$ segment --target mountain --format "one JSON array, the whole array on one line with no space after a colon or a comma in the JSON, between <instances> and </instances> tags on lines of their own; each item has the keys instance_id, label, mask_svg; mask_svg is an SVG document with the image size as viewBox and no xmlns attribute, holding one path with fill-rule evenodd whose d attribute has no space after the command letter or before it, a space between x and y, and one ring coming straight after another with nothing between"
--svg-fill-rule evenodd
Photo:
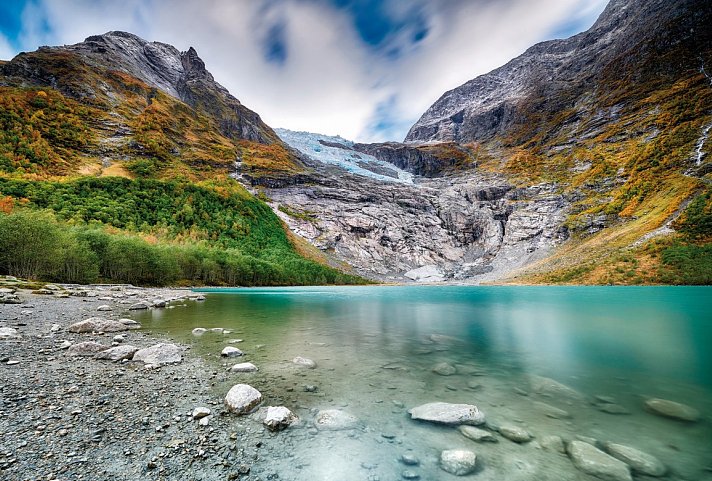
<instances>
[{"instance_id":1,"label":"mountain","mask_svg":"<svg viewBox=\"0 0 712 481\"><path fill-rule=\"evenodd\" d=\"M301 154L287 146L260 118L215 81L193 47L184 53L169 45L147 41L126 32L109 32L70 46L44 47L0 63L0 251L0 272L70 282L112 281L149 284L188 283L262 285L348 283L364 281L326 266L327 258L288 231L266 204L233 178L279 183L306 170Z\"/></svg>"}]
</instances>

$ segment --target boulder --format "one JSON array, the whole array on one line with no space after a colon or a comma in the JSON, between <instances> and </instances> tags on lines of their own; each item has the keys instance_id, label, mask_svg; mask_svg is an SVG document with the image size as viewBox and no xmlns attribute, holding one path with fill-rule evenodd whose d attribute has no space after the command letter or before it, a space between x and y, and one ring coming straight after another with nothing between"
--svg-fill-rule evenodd
<instances>
[{"instance_id":1,"label":"boulder","mask_svg":"<svg viewBox=\"0 0 712 481\"><path fill-rule=\"evenodd\" d=\"M440 465L443 470L451 474L458 476L462 476L470 474L474 472L476 468L476 455L473 451L458 449L446 450L441 452L440 461Z\"/></svg>"},{"instance_id":2,"label":"boulder","mask_svg":"<svg viewBox=\"0 0 712 481\"><path fill-rule=\"evenodd\" d=\"M629 446L607 442L604 446L605 450L613 457L627 464L634 472L645 475L656 477L663 476L666 472L665 466L655 457Z\"/></svg>"},{"instance_id":3,"label":"boulder","mask_svg":"<svg viewBox=\"0 0 712 481\"><path fill-rule=\"evenodd\" d=\"M226 346L221 352L221 356L224 357L238 357L243 355L243 353L241 350L231 346Z\"/></svg>"},{"instance_id":4,"label":"boulder","mask_svg":"<svg viewBox=\"0 0 712 481\"><path fill-rule=\"evenodd\" d=\"M315 426L321 430L337 430L352 429L358 426L359 420L354 416L344 411L336 409L327 409L318 412L315 419Z\"/></svg>"},{"instance_id":5,"label":"boulder","mask_svg":"<svg viewBox=\"0 0 712 481\"><path fill-rule=\"evenodd\" d=\"M158 365L178 363L182 361L182 352L180 347L174 344L168 343L160 343L153 346L139 350L134 354L133 359L135 361L141 361L148 365Z\"/></svg>"},{"instance_id":6,"label":"boulder","mask_svg":"<svg viewBox=\"0 0 712 481\"><path fill-rule=\"evenodd\" d=\"M656 398L645 401L645 408L650 412L657 415L687 422L695 422L699 420L700 416L700 412L694 408L684 404L668 400Z\"/></svg>"},{"instance_id":7,"label":"boulder","mask_svg":"<svg viewBox=\"0 0 712 481\"><path fill-rule=\"evenodd\" d=\"M457 371L455 367L445 362L437 364L432 368L432 372L442 376L450 376L456 374Z\"/></svg>"},{"instance_id":8,"label":"boulder","mask_svg":"<svg viewBox=\"0 0 712 481\"><path fill-rule=\"evenodd\" d=\"M473 426L465 425L461 425L458 429L461 434L468 438L476 442L498 442L497 438L494 434L489 431L478 428Z\"/></svg>"},{"instance_id":9,"label":"boulder","mask_svg":"<svg viewBox=\"0 0 712 481\"><path fill-rule=\"evenodd\" d=\"M110 320L98 317L93 317L73 324L68 327L68 332L79 333L104 332L114 332L125 331L129 329L129 326L119 321Z\"/></svg>"},{"instance_id":10,"label":"boulder","mask_svg":"<svg viewBox=\"0 0 712 481\"><path fill-rule=\"evenodd\" d=\"M260 404L262 400L262 394L256 389L246 384L236 384L228 392L225 398L225 403L228 409L229 410L240 415L248 414L250 412Z\"/></svg>"},{"instance_id":11,"label":"boulder","mask_svg":"<svg viewBox=\"0 0 712 481\"><path fill-rule=\"evenodd\" d=\"M254 364L247 362L244 363L236 364L229 368L229 372L241 373L250 372L255 372L259 370Z\"/></svg>"},{"instance_id":12,"label":"boulder","mask_svg":"<svg viewBox=\"0 0 712 481\"><path fill-rule=\"evenodd\" d=\"M126 359L132 359L134 355L138 350L138 348L134 346L130 345L120 345L107 349L96 354L96 359L108 360L113 361L118 361Z\"/></svg>"},{"instance_id":13,"label":"boulder","mask_svg":"<svg viewBox=\"0 0 712 481\"><path fill-rule=\"evenodd\" d=\"M585 473L597 477L606 481L632 481L632 479L629 467L623 462L607 454L590 444L580 441L571 441L568 446L568 453L575 467Z\"/></svg>"},{"instance_id":14,"label":"boulder","mask_svg":"<svg viewBox=\"0 0 712 481\"><path fill-rule=\"evenodd\" d=\"M287 408L283 406L275 407L271 406L267 408L263 423L270 431L277 431L285 429L295 422L299 419Z\"/></svg>"},{"instance_id":15,"label":"boulder","mask_svg":"<svg viewBox=\"0 0 712 481\"><path fill-rule=\"evenodd\" d=\"M5 293L7 294L0 294L0 304L21 304L23 301L15 294Z\"/></svg>"},{"instance_id":16,"label":"boulder","mask_svg":"<svg viewBox=\"0 0 712 481\"><path fill-rule=\"evenodd\" d=\"M521 427L509 424L504 424L499 427L499 432L502 436L511 441L518 443L525 443L530 441L534 437L528 431Z\"/></svg>"},{"instance_id":17,"label":"boulder","mask_svg":"<svg viewBox=\"0 0 712 481\"><path fill-rule=\"evenodd\" d=\"M418 406L408 411L412 419L425 421L449 425L482 425L485 421L485 415L476 406L467 404L455 404L440 402L435 402Z\"/></svg>"},{"instance_id":18,"label":"boulder","mask_svg":"<svg viewBox=\"0 0 712 481\"><path fill-rule=\"evenodd\" d=\"M317 367L317 363L314 361L310 359L298 356L293 359L292 362L297 365L311 369L313 369Z\"/></svg>"},{"instance_id":19,"label":"boulder","mask_svg":"<svg viewBox=\"0 0 712 481\"><path fill-rule=\"evenodd\" d=\"M74 344L69 347L67 351L67 355L72 356L80 356L85 357L90 356L94 356L98 353L107 349L108 346L95 342L91 341L87 341Z\"/></svg>"}]
</instances>

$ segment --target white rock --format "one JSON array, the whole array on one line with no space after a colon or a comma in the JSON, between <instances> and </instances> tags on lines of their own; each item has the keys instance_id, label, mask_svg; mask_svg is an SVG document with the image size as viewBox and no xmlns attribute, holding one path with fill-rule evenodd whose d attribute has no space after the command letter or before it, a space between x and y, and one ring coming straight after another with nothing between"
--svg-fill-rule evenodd
<instances>
[{"instance_id":1,"label":"white rock","mask_svg":"<svg viewBox=\"0 0 712 481\"><path fill-rule=\"evenodd\" d=\"M198 420L210 415L211 414L211 410L209 408L205 407L197 407L193 410L192 415L192 419L194 420Z\"/></svg>"},{"instance_id":2,"label":"white rock","mask_svg":"<svg viewBox=\"0 0 712 481\"><path fill-rule=\"evenodd\" d=\"M100 352L96 354L95 358L105 360L118 361L126 359L132 359L134 355L138 350L138 348L134 346L130 345L120 345Z\"/></svg>"},{"instance_id":3,"label":"white rock","mask_svg":"<svg viewBox=\"0 0 712 481\"><path fill-rule=\"evenodd\" d=\"M267 409L263 424L272 431L277 431L285 429L295 422L299 419L287 408L283 406L274 407L270 405Z\"/></svg>"},{"instance_id":4,"label":"white rock","mask_svg":"<svg viewBox=\"0 0 712 481\"><path fill-rule=\"evenodd\" d=\"M227 346L222 350L221 355L223 357L238 357L243 355L243 353L241 350L231 346Z\"/></svg>"},{"instance_id":5,"label":"white rock","mask_svg":"<svg viewBox=\"0 0 712 481\"><path fill-rule=\"evenodd\" d=\"M57 332L61 330L61 326L58 324L53 324L50 329L50 332Z\"/></svg>"},{"instance_id":6,"label":"white rock","mask_svg":"<svg viewBox=\"0 0 712 481\"><path fill-rule=\"evenodd\" d=\"M201 336L207 332L207 329L203 328L195 328L191 331L194 336Z\"/></svg>"},{"instance_id":7,"label":"white rock","mask_svg":"<svg viewBox=\"0 0 712 481\"><path fill-rule=\"evenodd\" d=\"M505 438L517 443L526 443L532 439L532 435L526 430L518 426L506 424L499 427L498 431Z\"/></svg>"},{"instance_id":8,"label":"white rock","mask_svg":"<svg viewBox=\"0 0 712 481\"><path fill-rule=\"evenodd\" d=\"M699 421L700 415L698 410L687 405L664 399L654 398L646 401L645 404L645 408L652 413L662 416L682 421L691 422Z\"/></svg>"},{"instance_id":9,"label":"white rock","mask_svg":"<svg viewBox=\"0 0 712 481\"><path fill-rule=\"evenodd\" d=\"M315 419L315 426L321 430L337 430L352 429L358 426L359 422L358 418L344 411L336 409L319 410Z\"/></svg>"},{"instance_id":10,"label":"white rock","mask_svg":"<svg viewBox=\"0 0 712 481\"><path fill-rule=\"evenodd\" d=\"M568 453L575 467L583 472L607 481L633 481L627 464L609 455L589 444L581 441L570 441L568 448Z\"/></svg>"},{"instance_id":11,"label":"white rock","mask_svg":"<svg viewBox=\"0 0 712 481\"><path fill-rule=\"evenodd\" d=\"M133 361L141 361L148 365L154 365L154 366L166 364L179 363L182 359L182 352L180 347L174 344L166 343L159 343L159 344L146 348L138 350L133 357Z\"/></svg>"},{"instance_id":12,"label":"white rock","mask_svg":"<svg viewBox=\"0 0 712 481\"><path fill-rule=\"evenodd\" d=\"M295 357L292 361L294 364L305 367L311 369L313 369L317 367L317 363L314 361L310 359L302 357Z\"/></svg>"},{"instance_id":13,"label":"white rock","mask_svg":"<svg viewBox=\"0 0 712 481\"><path fill-rule=\"evenodd\" d=\"M210 331L211 332L220 334L224 332L224 328L211 328Z\"/></svg>"},{"instance_id":14,"label":"white rock","mask_svg":"<svg viewBox=\"0 0 712 481\"><path fill-rule=\"evenodd\" d=\"M111 311L113 310L111 306L107 305L100 305L99 307L98 305L97 311Z\"/></svg>"},{"instance_id":15,"label":"white rock","mask_svg":"<svg viewBox=\"0 0 712 481\"><path fill-rule=\"evenodd\" d=\"M228 392L225 399L225 403L228 409L231 411L241 415L247 414L260 404L262 400L262 395L258 390L246 384L236 384Z\"/></svg>"},{"instance_id":16,"label":"white rock","mask_svg":"<svg viewBox=\"0 0 712 481\"><path fill-rule=\"evenodd\" d=\"M134 320L125 318L123 318L118 321L119 322L126 326L130 329L139 329L141 326L141 324Z\"/></svg>"},{"instance_id":17,"label":"white rock","mask_svg":"<svg viewBox=\"0 0 712 481\"><path fill-rule=\"evenodd\" d=\"M415 407L409 410L412 419L432 422L450 425L459 425L463 424L472 425L482 425L485 421L485 415L475 405L463 404L455 404L439 402L434 402Z\"/></svg>"},{"instance_id":18,"label":"white rock","mask_svg":"<svg viewBox=\"0 0 712 481\"><path fill-rule=\"evenodd\" d=\"M150 304L148 302L142 301L137 303L130 305L128 309L131 310L146 310L150 308Z\"/></svg>"},{"instance_id":19,"label":"white rock","mask_svg":"<svg viewBox=\"0 0 712 481\"><path fill-rule=\"evenodd\" d=\"M231 372L243 373L246 372L254 372L258 371L258 369L254 364L247 362L243 363L241 363L233 365L229 370Z\"/></svg>"},{"instance_id":20,"label":"white rock","mask_svg":"<svg viewBox=\"0 0 712 481\"><path fill-rule=\"evenodd\" d=\"M1 329L0 327L0 339L8 339L15 338L19 337L19 334L17 330L13 328L6 327L2 327Z\"/></svg>"},{"instance_id":21,"label":"white rock","mask_svg":"<svg viewBox=\"0 0 712 481\"><path fill-rule=\"evenodd\" d=\"M611 443L607 443L603 446L609 454L630 466L633 471L645 475L657 477L662 476L666 473L666 467L656 457L626 445Z\"/></svg>"},{"instance_id":22,"label":"white rock","mask_svg":"<svg viewBox=\"0 0 712 481\"><path fill-rule=\"evenodd\" d=\"M446 450L441 452L440 461L440 465L443 470L453 475L462 476L470 474L476 470L476 455L473 451L458 449Z\"/></svg>"}]
</instances>

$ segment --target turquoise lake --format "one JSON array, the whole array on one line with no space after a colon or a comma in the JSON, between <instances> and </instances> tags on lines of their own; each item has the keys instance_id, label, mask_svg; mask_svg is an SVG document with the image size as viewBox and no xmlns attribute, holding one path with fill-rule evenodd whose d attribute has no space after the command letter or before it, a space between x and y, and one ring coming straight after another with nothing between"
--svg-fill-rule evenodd
<instances>
[{"instance_id":1,"label":"turquoise lake","mask_svg":"<svg viewBox=\"0 0 712 481\"><path fill-rule=\"evenodd\" d=\"M457 479L438 468L438 456L442 449L465 448L477 452L479 469L473 476L483 480L595 480L575 468L566 456L541 446L546 436L560 436L565 442L580 437L629 445L657 457L669 469L663 479L712 480L712 287L543 287L371 286L249 289L206 289L207 300L143 314L139 320L149 329L189 343L195 351L224 369L237 362L252 362L261 369L256 373L231 374L229 382L215 388L226 392L233 383L247 383L262 391L266 405L285 405L299 415L301 423L273 436L288 454L268 461L280 479L328 480L394 480L410 474L425 479ZM486 415L489 428L511 423L530 431L535 440L520 445L500 437L497 443L474 443L453 428L412 421L406 410L433 401L476 404ZM686 403L702 413L699 422L686 423L648 413L642 404L651 397ZM312 424L317 411L338 408L360 419L357 430L319 431ZM540 379L553 380L581 393L581 400L537 390ZM218 355L226 345L238 346L246 354L229 364ZM303 369L290 362L297 355L315 360L317 369ZM190 334L195 327L227 329L228 333ZM398 459L408 453L420 459L419 466L405 466ZM550 406L566 411L567 417L551 417ZM455 369L443 376L443 364Z\"/></svg>"}]
</instances>

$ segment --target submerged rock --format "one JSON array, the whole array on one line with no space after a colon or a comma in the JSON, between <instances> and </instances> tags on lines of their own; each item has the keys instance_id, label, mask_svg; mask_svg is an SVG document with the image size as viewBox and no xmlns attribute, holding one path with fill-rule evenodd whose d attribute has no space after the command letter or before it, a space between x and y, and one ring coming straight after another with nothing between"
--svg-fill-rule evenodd
<instances>
[{"instance_id":1,"label":"submerged rock","mask_svg":"<svg viewBox=\"0 0 712 481\"><path fill-rule=\"evenodd\" d=\"M202 328L198 327L200 328L195 328L191 331L192 335L196 336L200 336L207 332L207 330L206 328Z\"/></svg>"},{"instance_id":2,"label":"submerged rock","mask_svg":"<svg viewBox=\"0 0 712 481\"><path fill-rule=\"evenodd\" d=\"M545 450L565 454L566 450L564 443L561 437L556 435L549 435L541 438L540 443L541 447Z\"/></svg>"},{"instance_id":3,"label":"submerged rock","mask_svg":"<svg viewBox=\"0 0 712 481\"><path fill-rule=\"evenodd\" d=\"M437 364L432 368L432 372L442 376L450 376L456 374L457 372L456 368L452 365L443 361L442 363Z\"/></svg>"},{"instance_id":4,"label":"submerged rock","mask_svg":"<svg viewBox=\"0 0 712 481\"><path fill-rule=\"evenodd\" d=\"M247 362L243 363L236 364L229 368L229 372L234 372L238 373L243 372L254 372L258 371L258 369L254 364Z\"/></svg>"},{"instance_id":5,"label":"submerged rock","mask_svg":"<svg viewBox=\"0 0 712 481\"><path fill-rule=\"evenodd\" d=\"M519 443L525 443L530 441L534 437L526 430L518 426L507 424L500 426L498 430L501 435L507 439L514 442Z\"/></svg>"},{"instance_id":6,"label":"submerged rock","mask_svg":"<svg viewBox=\"0 0 712 481\"><path fill-rule=\"evenodd\" d=\"M239 349L231 346L227 346L222 350L221 355L223 357L238 357L243 355L243 352Z\"/></svg>"},{"instance_id":7,"label":"submerged rock","mask_svg":"<svg viewBox=\"0 0 712 481\"><path fill-rule=\"evenodd\" d=\"M263 423L270 431L277 431L285 429L294 423L298 420L297 416L284 406L271 406L267 408Z\"/></svg>"},{"instance_id":8,"label":"submerged rock","mask_svg":"<svg viewBox=\"0 0 712 481\"><path fill-rule=\"evenodd\" d=\"M656 477L663 476L666 472L665 466L656 457L626 445L611 443L607 443L603 446L609 454L630 466L633 471L641 474Z\"/></svg>"},{"instance_id":9,"label":"submerged rock","mask_svg":"<svg viewBox=\"0 0 712 481\"><path fill-rule=\"evenodd\" d=\"M142 301L137 303L130 305L128 309L131 310L146 310L150 308L151 306L148 302Z\"/></svg>"},{"instance_id":10,"label":"submerged rock","mask_svg":"<svg viewBox=\"0 0 712 481\"><path fill-rule=\"evenodd\" d=\"M699 420L701 414L696 409L684 404L668 400L656 398L645 401L645 408L652 413L658 415L682 421L691 422L695 422Z\"/></svg>"},{"instance_id":11,"label":"submerged rock","mask_svg":"<svg viewBox=\"0 0 712 481\"><path fill-rule=\"evenodd\" d=\"M609 455L589 444L581 441L572 441L568 447L568 453L575 467L583 472L607 481L632 481L632 479L628 465L621 461Z\"/></svg>"},{"instance_id":12,"label":"submerged rock","mask_svg":"<svg viewBox=\"0 0 712 481\"><path fill-rule=\"evenodd\" d=\"M494 434L489 431L478 428L473 426L465 425L461 425L458 429L460 433L469 439L480 443L485 442L498 442L497 438Z\"/></svg>"},{"instance_id":13,"label":"submerged rock","mask_svg":"<svg viewBox=\"0 0 712 481\"><path fill-rule=\"evenodd\" d=\"M463 404L455 404L440 402L435 402L418 406L408 411L412 419L451 425L482 425L485 421L485 415L475 405Z\"/></svg>"},{"instance_id":14,"label":"submerged rock","mask_svg":"<svg viewBox=\"0 0 712 481\"><path fill-rule=\"evenodd\" d=\"M293 363L299 366L305 367L311 369L313 369L317 367L317 363L314 361L310 359L298 356L293 359L292 362Z\"/></svg>"},{"instance_id":15,"label":"submerged rock","mask_svg":"<svg viewBox=\"0 0 712 481\"><path fill-rule=\"evenodd\" d=\"M473 451L458 449L446 450L441 452L440 461L440 465L443 470L453 475L462 476L470 474L476 470L476 455Z\"/></svg>"},{"instance_id":16,"label":"submerged rock","mask_svg":"<svg viewBox=\"0 0 712 481\"><path fill-rule=\"evenodd\" d=\"M178 363L182 361L182 352L180 347L174 344L166 343L160 343L153 346L139 350L134 354L133 359L135 361L142 361L148 365L158 365Z\"/></svg>"},{"instance_id":17,"label":"submerged rock","mask_svg":"<svg viewBox=\"0 0 712 481\"><path fill-rule=\"evenodd\" d=\"M241 415L247 414L260 404L262 400L262 394L256 389L246 384L236 384L228 392L225 398L225 403L228 409L231 411Z\"/></svg>"},{"instance_id":18,"label":"submerged rock","mask_svg":"<svg viewBox=\"0 0 712 481\"><path fill-rule=\"evenodd\" d=\"M539 394L549 396L553 398L574 400L579 401L584 401L584 396L580 393L572 388L550 378L534 375L530 375L529 379L531 390Z\"/></svg>"},{"instance_id":19,"label":"submerged rock","mask_svg":"<svg viewBox=\"0 0 712 481\"><path fill-rule=\"evenodd\" d=\"M352 429L358 426L359 422L358 418L344 411L336 409L326 409L318 412L315 419L315 426L321 430L335 430Z\"/></svg>"},{"instance_id":20,"label":"submerged rock","mask_svg":"<svg viewBox=\"0 0 712 481\"><path fill-rule=\"evenodd\" d=\"M567 419L572 416L566 411L551 405L541 402L536 401L532 403L536 408L542 412L548 417L555 419Z\"/></svg>"}]
</instances>

